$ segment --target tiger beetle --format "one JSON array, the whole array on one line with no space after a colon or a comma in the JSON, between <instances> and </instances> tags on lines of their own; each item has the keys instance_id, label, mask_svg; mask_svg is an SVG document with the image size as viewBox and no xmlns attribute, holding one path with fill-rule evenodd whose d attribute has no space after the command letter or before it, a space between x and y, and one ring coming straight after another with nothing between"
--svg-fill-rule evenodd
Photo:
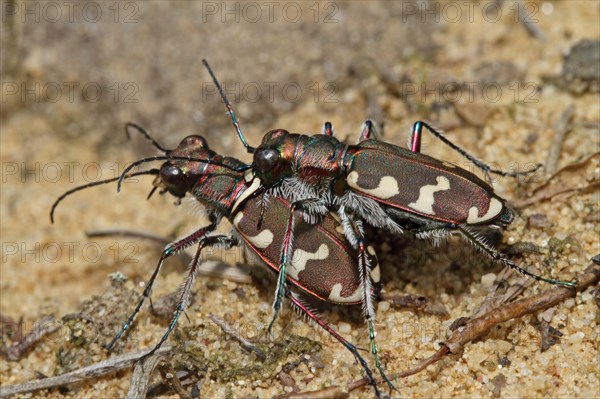
<instances>
[{"instance_id":1,"label":"tiger beetle","mask_svg":"<svg viewBox=\"0 0 600 399\"><path fill-rule=\"evenodd\" d=\"M193 245L198 246L181 291L177 307L167 330L156 346L146 356L152 355L167 339L187 305L202 251L206 247L229 247L241 245L258 256L270 269L286 279L278 283L282 296L287 297L299 312L307 316L347 348L363 368L378 397L380 393L370 368L355 346L349 342L324 321L303 301L306 297L341 305L364 305L364 298L378 295L380 288L380 272L375 253L371 247L359 252L346 239L336 214L327 212L317 224L307 223L299 210L294 209L291 203L279 196L260 197L255 194L260 190L256 179L251 180L246 172L251 167L234 158L221 156L212 151L203 137L196 135L185 137L175 150L165 150L146 131L136 124L127 123L126 133L135 128L165 155L141 159L128 166L120 177L91 183L67 191L53 203L50 216L53 223L56 206L67 196L89 187L117 181L119 191L122 180L141 175L154 175L153 188L148 198L159 188L161 194L169 193L179 201L189 193L204 206L210 223L186 237L169 244L164 250L134 310L115 337L106 347L110 350L133 323L143 304L150 294L165 259ZM294 249L286 273L280 273L280 251L291 251L292 234L285 235L286 230L293 230ZM228 219L238 233L230 235L213 234L223 217ZM165 161L160 168L137 172L130 172L135 166L152 161ZM369 337L377 366L383 377L390 384L382 370L377 353L373 332Z\"/></svg>"},{"instance_id":2,"label":"tiger beetle","mask_svg":"<svg viewBox=\"0 0 600 399\"><path fill-rule=\"evenodd\" d=\"M362 127L358 144L350 145L340 141L333 136L333 125L326 121L322 134L312 135L294 134L282 129L271 130L264 136L261 144L256 148L249 145L245 139L231 105L208 63L202 60L226 106L238 136L247 151L253 155L252 173L260 182L261 190L291 201L290 219L299 208L307 220L315 222L327 212L336 211L341 219L346 238L362 253L365 239L361 226L361 220L376 228L384 228L393 233L402 234L408 229L418 238L431 240L437 244L456 231L469 243L492 259L536 280L574 288L576 283L544 278L523 269L489 244L479 230L483 227L505 227L513 221L514 213L494 191L492 187L474 174L451 163L439 160L421 153L421 138L424 129L479 167L488 179L490 173L514 177L531 172L507 172L492 168L453 143L426 122L418 121L414 125L408 150L373 138L374 130L373 123L368 119ZM371 322L375 316L373 302L370 296L365 296L365 310L371 336L373 332ZM281 306L282 294L279 289L274 305L275 315ZM288 258L283 253L280 274L285 274ZM285 237L293 235L293 227L288 227Z\"/></svg>"}]
</instances>

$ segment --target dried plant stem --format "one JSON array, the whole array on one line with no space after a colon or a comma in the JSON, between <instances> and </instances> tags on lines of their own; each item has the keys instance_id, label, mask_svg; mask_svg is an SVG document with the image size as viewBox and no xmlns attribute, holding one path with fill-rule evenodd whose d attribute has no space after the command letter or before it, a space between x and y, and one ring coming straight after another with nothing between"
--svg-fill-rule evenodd
<instances>
[{"instance_id":1,"label":"dried plant stem","mask_svg":"<svg viewBox=\"0 0 600 399\"><path fill-rule=\"evenodd\" d=\"M127 399L141 399L146 398L149 385L153 372L161 360L162 355L157 353L137 363L135 367L127 395Z\"/></svg>"},{"instance_id":2,"label":"dried plant stem","mask_svg":"<svg viewBox=\"0 0 600 399\"><path fill-rule=\"evenodd\" d=\"M61 325L61 323L55 320L54 315L47 315L35 323L36 328L24 337L18 342L13 345L6 350L6 356L10 361L19 361L23 355L30 351L45 336L59 329Z\"/></svg>"},{"instance_id":3,"label":"dried plant stem","mask_svg":"<svg viewBox=\"0 0 600 399\"><path fill-rule=\"evenodd\" d=\"M230 336L240 343L241 347L248 352L255 353L260 360L265 361L266 357L265 353L250 342L240 335L223 320L212 314L209 314L209 318L222 329L224 333Z\"/></svg>"},{"instance_id":4,"label":"dried plant stem","mask_svg":"<svg viewBox=\"0 0 600 399\"><path fill-rule=\"evenodd\" d=\"M391 375L390 379L402 378L418 373L441 359L449 353L456 353L462 350L465 344L483 335L495 326L503 322L547 309L569 298L593 285L597 284L600 280L600 265L592 264L579 276L576 290L565 287L555 287L538 294L505 305L491 310L482 316L470 319L462 329L455 331L434 355L421 361L415 368ZM348 385L348 391L354 390L369 383L365 378L353 382ZM384 383L381 379L377 383Z\"/></svg>"},{"instance_id":5,"label":"dried plant stem","mask_svg":"<svg viewBox=\"0 0 600 399\"><path fill-rule=\"evenodd\" d=\"M143 350L114 357L110 359L61 375L14 385L4 387L0 387L0 398L5 398L16 394L34 392L39 390L52 388L66 385L110 374L129 367L146 354L149 350ZM161 354L169 352L172 348L170 344L165 344L158 350L157 354Z\"/></svg>"},{"instance_id":6,"label":"dried plant stem","mask_svg":"<svg viewBox=\"0 0 600 399\"><path fill-rule=\"evenodd\" d=\"M575 109L574 105L571 105L565 109L553 126L554 135L545 166L546 172L548 176L552 175L556 172L560 155L560 154L566 133L570 130L570 122L573 117Z\"/></svg>"}]
</instances>

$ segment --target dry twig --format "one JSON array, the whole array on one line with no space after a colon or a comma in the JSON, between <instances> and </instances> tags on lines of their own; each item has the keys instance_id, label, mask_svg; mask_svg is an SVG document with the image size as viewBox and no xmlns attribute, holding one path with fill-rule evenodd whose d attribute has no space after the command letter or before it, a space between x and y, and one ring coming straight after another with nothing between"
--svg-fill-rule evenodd
<instances>
[{"instance_id":1,"label":"dry twig","mask_svg":"<svg viewBox=\"0 0 600 399\"><path fill-rule=\"evenodd\" d=\"M579 276L576 291L566 287L555 287L538 294L514 302L492 310L482 316L469 320L463 329L455 331L434 355L424 360L412 369L391 375L390 379L403 378L417 373L440 360L449 353L457 353L469 342L482 336L499 323L518 318L549 308L596 284L600 281L600 267L596 264L592 264ZM368 384L368 380L363 378L348 385L348 392ZM380 378L377 383L384 383Z\"/></svg>"},{"instance_id":2,"label":"dry twig","mask_svg":"<svg viewBox=\"0 0 600 399\"><path fill-rule=\"evenodd\" d=\"M222 329L224 333L230 336L240 343L241 347L248 352L255 353L260 360L263 361L266 359L265 353L243 337L239 334L232 328L223 320L212 314L209 314L209 318Z\"/></svg>"},{"instance_id":3,"label":"dry twig","mask_svg":"<svg viewBox=\"0 0 600 399\"><path fill-rule=\"evenodd\" d=\"M286 395L280 397L280 399L344 399L348 397L348 392L339 386L331 386L326 388L320 389L316 391L309 391L293 393Z\"/></svg>"},{"instance_id":4,"label":"dry twig","mask_svg":"<svg viewBox=\"0 0 600 399\"><path fill-rule=\"evenodd\" d=\"M127 395L127 399L141 399L146 398L150 387L150 381L155 369L158 368L163 380L178 394L180 398L187 399L191 399L191 395L184 389L172 365L164 359L164 354L157 353L136 364L130 387Z\"/></svg>"},{"instance_id":5,"label":"dry twig","mask_svg":"<svg viewBox=\"0 0 600 399\"><path fill-rule=\"evenodd\" d=\"M159 362L161 361L162 354L156 353L151 356L136 364L127 396L127 399L141 399L145 398L148 390L148 386L152 375Z\"/></svg>"},{"instance_id":6,"label":"dry twig","mask_svg":"<svg viewBox=\"0 0 600 399\"><path fill-rule=\"evenodd\" d=\"M6 357L12 361L18 361L26 353L33 348L34 345L41 340L44 336L53 332L60 328L60 322L55 322L55 317L52 315L48 315L34 323L35 328L21 339L6 350Z\"/></svg>"},{"instance_id":7,"label":"dry twig","mask_svg":"<svg viewBox=\"0 0 600 399\"><path fill-rule=\"evenodd\" d=\"M39 390L53 388L67 385L82 381L99 377L119 371L130 366L148 353L148 349L119 356L61 375L15 385L0 387L0 398L5 398L16 394L34 392ZM173 347L168 344L164 344L156 353L161 354L169 352Z\"/></svg>"},{"instance_id":8,"label":"dry twig","mask_svg":"<svg viewBox=\"0 0 600 399\"><path fill-rule=\"evenodd\" d=\"M570 122L573 117L575 109L574 105L571 105L565 109L553 126L554 134L551 147L550 147L545 167L546 174L549 176L555 173L557 169L558 161L565 135L570 129Z\"/></svg>"},{"instance_id":9,"label":"dry twig","mask_svg":"<svg viewBox=\"0 0 600 399\"><path fill-rule=\"evenodd\" d=\"M514 299L523 292L529 286L533 284L534 280L526 276L521 277L518 282L507 287L506 286L504 292L501 287L504 286L508 278L514 271L508 268L503 268L497 276L493 286L490 290L487 296L477 310L473 314L472 318L476 318L485 314L493 309L497 308Z\"/></svg>"},{"instance_id":10,"label":"dry twig","mask_svg":"<svg viewBox=\"0 0 600 399\"><path fill-rule=\"evenodd\" d=\"M600 186L600 175L598 167L600 164L600 152L596 152L584 160L577 163L568 165L562 168L544 183L533 190L529 198L523 200L515 201L514 204L517 208L521 208L553 198L578 192L592 190Z\"/></svg>"},{"instance_id":11,"label":"dry twig","mask_svg":"<svg viewBox=\"0 0 600 399\"><path fill-rule=\"evenodd\" d=\"M177 372L174 369L171 363L166 361L162 361L158 366L159 370L164 381L178 394L180 398L185 399L192 399L192 396L184 389Z\"/></svg>"}]
</instances>

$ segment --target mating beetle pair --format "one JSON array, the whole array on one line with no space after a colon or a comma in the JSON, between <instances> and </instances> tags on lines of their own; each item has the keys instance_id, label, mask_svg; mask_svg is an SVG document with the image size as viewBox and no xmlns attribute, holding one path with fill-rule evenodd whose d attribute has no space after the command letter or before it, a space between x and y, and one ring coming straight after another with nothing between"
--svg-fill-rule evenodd
<instances>
[{"instance_id":1,"label":"mating beetle pair","mask_svg":"<svg viewBox=\"0 0 600 399\"><path fill-rule=\"evenodd\" d=\"M108 347L113 345L130 326L150 292L164 259L194 244L199 245L181 294L179 303L169 328L154 350L165 341L187 303L202 249L207 246L230 246L243 243L279 275L274 308L276 314L284 297L288 297L294 305L346 346L361 364L378 394L377 387L368 365L354 347L302 303L301 294L340 304L362 304L368 324L372 350L378 369L388 383L377 355L373 322L375 315L373 301L380 279L376 257L369 251L363 229L363 222L398 233L409 231L421 238L441 239L454 230L493 259L539 280L570 286L567 282L544 279L520 268L485 242L474 229L478 226L502 226L512 222L513 214L491 187L473 174L451 164L420 154L421 133L424 128L472 161L485 172L507 174L490 168L453 144L427 124L420 122L415 123L409 151L371 138L372 122L365 122L358 145L350 146L334 138L331 124L326 123L322 135L311 136L291 134L281 129L268 132L259 148L253 148L246 143L230 105L208 64L204 61L224 100L241 141L255 157L251 166L229 157L222 157L210 150L201 136L189 136L174 150L165 150L136 125L128 123L127 128L136 128L166 155L139 160L125 171L119 180L142 174L157 175L153 186L180 198L190 193L205 206L211 223L190 235L167 246L134 312ZM229 218L240 237L212 234L222 217ZM129 174L132 167L146 162L164 160L162 168ZM55 204L78 188L65 193ZM84 187L116 180L111 179ZM338 222L331 212L339 214Z\"/></svg>"},{"instance_id":2,"label":"mating beetle pair","mask_svg":"<svg viewBox=\"0 0 600 399\"><path fill-rule=\"evenodd\" d=\"M194 196L204 207L210 223L184 238L176 241L166 247L136 307L121 329L107 346L110 350L132 324L143 304L150 294L165 259L193 245L198 247L179 297L178 304L168 329L159 342L148 355L154 353L169 336L187 305L203 249L207 247L229 247L242 244L261 259L274 272L279 273L280 251L284 244L284 231L289 215L292 210L291 204L281 197L271 197L266 205L252 193L258 188L245 180L247 165L234 158L221 156L210 150L206 141L200 136L188 136L173 150L165 150L140 127L129 122L125 127L128 135L130 129L138 130L166 155L139 160L134 165L155 160L168 160L160 168L128 174L127 169L121 177L92 183L70 190L57 199L51 210L51 221L56 207L66 196L85 188L141 175L156 175L152 192L157 189L181 199L188 193ZM362 303L363 295L359 270L355 265L362 263L368 265L368 277L375 296L379 288L380 274L377 260L372 250L367 251L365 259L359 259L360 254L345 239L340 223L335 214L327 214L316 227L304 221L299 211L295 211L298 221L295 225L294 253L291 264L286 274L286 281L292 289L284 292L297 310L315 322L345 346L354 356L364 369L371 383L377 388L368 364L359 353L357 348L340 335L303 302L303 296L343 305L357 305ZM222 218L229 219L238 234L230 235L213 235ZM256 223L260 216L260 226Z\"/></svg>"}]
</instances>

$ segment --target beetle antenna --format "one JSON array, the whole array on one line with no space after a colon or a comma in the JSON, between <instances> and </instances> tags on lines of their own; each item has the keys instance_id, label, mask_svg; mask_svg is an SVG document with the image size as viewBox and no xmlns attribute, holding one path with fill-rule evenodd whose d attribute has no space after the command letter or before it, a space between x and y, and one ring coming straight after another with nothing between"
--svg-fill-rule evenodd
<instances>
[{"instance_id":1,"label":"beetle antenna","mask_svg":"<svg viewBox=\"0 0 600 399\"><path fill-rule=\"evenodd\" d=\"M146 130L140 126L132 122L127 122L125 125L125 132L128 139L132 139L130 134L129 129L134 129L144 136L147 140L151 142L152 145L160 151L166 154L169 154L171 150L166 149L161 146L156 140L152 138Z\"/></svg>"},{"instance_id":2,"label":"beetle antenna","mask_svg":"<svg viewBox=\"0 0 600 399\"><path fill-rule=\"evenodd\" d=\"M113 182L117 181L123 177L121 176L112 178L89 183L84 185L79 186L69 190L62 194L54 203L51 208L50 217L51 223L54 223L54 214L55 210L59 203L67 197L74 193L88 188ZM159 169L151 169L146 171L134 172L124 177L127 178L131 178L136 176L145 175L159 175Z\"/></svg>"},{"instance_id":3,"label":"beetle antenna","mask_svg":"<svg viewBox=\"0 0 600 399\"><path fill-rule=\"evenodd\" d=\"M213 72L207 61L204 59L201 61L208 71L211 77L219 92L224 103L228 110L231 119L238 135L242 143L248 152L248 153L253 154L256 149L248 144L244 137L239 125L239 123L233 111L232 107L223 90L219 82Z\"/></svg>"}]
</instances>

